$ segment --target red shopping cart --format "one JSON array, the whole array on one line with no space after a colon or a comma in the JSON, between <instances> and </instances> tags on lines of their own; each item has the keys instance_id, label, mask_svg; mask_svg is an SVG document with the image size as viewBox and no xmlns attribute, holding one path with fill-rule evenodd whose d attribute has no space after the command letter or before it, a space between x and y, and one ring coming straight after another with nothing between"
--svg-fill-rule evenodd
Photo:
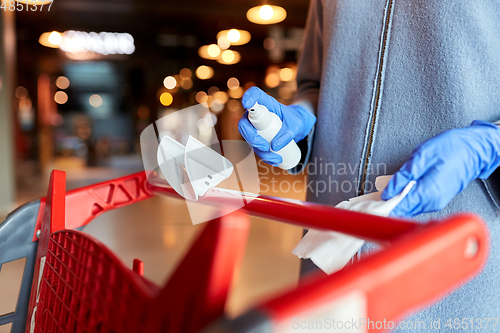
<instances>
[{"instance_id":1,"label":"red shopping cart","mask_svg":"<svg viewBox=\"0 0 500 333\"><path fill-rule=\"evenodd\" d=\"M369 318L373 325L362 326L357 332L388 331L391 325L378 326L378 322L395 322L404 315L448 293L476 275L485 264L488 251L487 231L481 219L471 214L454 215L444 220L418 224L410 221L369 215L312 203L294 201L266 196L251 197L244 208L208 222L167 283L160 287L143 278L141 261L135 259L133 270L126 268L114 254L102 244L79 230L101 213L161 194L179 197L173 189L154 186L147 182L144 172L66 192L64 172L53 171L47 197L27 204L12 212L0 226L0 265L21 258L27 258L18 301L14 312L0 317L0 325L11 324L11 332L183 332L285 332L291 330L295 317L303 320L333 316L337 318ZM245 213L310 228L333 230L387 245L382 249L330 276L321 274L310 276L298 287L264 303L235 319L224 318L224 306L235 267L242 257L250 224ZM226 210L234 204L234 197L213 187L200 201Z\"/></svg>"}]
</instances>

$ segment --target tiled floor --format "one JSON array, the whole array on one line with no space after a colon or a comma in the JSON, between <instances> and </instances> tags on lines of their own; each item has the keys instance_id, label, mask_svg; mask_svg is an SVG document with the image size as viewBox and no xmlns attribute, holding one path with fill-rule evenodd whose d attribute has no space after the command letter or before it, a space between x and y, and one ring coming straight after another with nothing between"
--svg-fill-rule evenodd
<instances>
[{"instance_id":1,"label":"tiled floor","mask_svg":"<svg viewBox=\"0 0 500 333\"><path fill-rule=\"evenodd\" d=\"M162 285L173 271L195 237L205 225L192 226L186 204L183 200L164 197L156 197L151 199L103 214L90 223L84 230L104 243L130 267L134 258L139 258L145 263L145 276L157 284ZM297 284L299 272L299 259L292 255L291 251L301 238L301 228L259 218L251 218L251 231L241 270L234 279L227 304L226 312L231 317L241 313L264 299L287 288L292 288ZM132 170L89 169L80 171L67 170L68 189L130 173ZM12 293L7 293L10 284L14 284L14 280L7 282L0 277L0 303L7 303L13 298ZM33 191L20 193L20 197L23 201L39 196L46 183L40 180L41 186L33 187ZM273 192L272 186L262 187L268 190L266 194L300 199L304 199L304 192L287 193ZM273 177L280 179L304 180L299 177L281 174ZM7 327L0 327L0 333L8 332ZM269 177L264 182L274 180Z\"/></svg>"}]
</instances>

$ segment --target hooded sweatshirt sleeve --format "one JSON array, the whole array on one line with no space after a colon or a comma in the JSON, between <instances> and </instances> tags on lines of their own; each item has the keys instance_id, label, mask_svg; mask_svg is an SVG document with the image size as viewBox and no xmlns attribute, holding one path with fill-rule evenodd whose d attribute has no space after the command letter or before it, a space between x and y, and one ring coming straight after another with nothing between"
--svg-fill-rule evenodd
<instances>
[{"instance_id":1,"label":"hooded sweatshirt sleeve","mask_svg":"<svg viewBox=\"0 0 500 333\"><path fill-rule=\"evenodd\" d=\"M316 114L318 102L322 71L323 49L323 9L321 0L311 0L310 2L304 37L299 57L297 75L297 96L294 103L303 107L311 113ZM297 143L301 150L302 154L301 160L297 166L289 170L290 173L295 174L301 173L308 162L311 153L314 134L314 126L307 137Z\"/></svg>"}]
</instances>

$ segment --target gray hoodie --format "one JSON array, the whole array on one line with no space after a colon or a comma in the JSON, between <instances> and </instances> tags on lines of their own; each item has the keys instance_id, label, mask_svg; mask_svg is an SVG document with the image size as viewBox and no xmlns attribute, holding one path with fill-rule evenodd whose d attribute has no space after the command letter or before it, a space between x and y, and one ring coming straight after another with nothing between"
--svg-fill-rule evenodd
<instances>
[{"instance_id":1,"label":"gray hoodie","mask_svg":"<svg viewBox=\"0 0 500 333\"><path fill-rule=\"evenodd\" d=\"M375 178L380 175L395 173L410 156L414 148L431 137L449 129L468 126L473 120L496 121L500 119L500 1L490 0L311 0L303 48L300 58L297 77L298 87L298 102L317 115L317 123L305 142L304 156L309 163L306 168L295 172L309 172L307 200L334 205L351 197L373 191ZM441 212L420 215L416 220L425 221L462 211L476 212L488 223L491 235L491 252L487 266L481 275L439 303L414 315L411 320L442 320L461 318L500 318L500 211L492 198L498 202L499 172L497 171L486 181L475 180ZM500 331L500 322L495 329Z\"/></svg>"}]
</instances>

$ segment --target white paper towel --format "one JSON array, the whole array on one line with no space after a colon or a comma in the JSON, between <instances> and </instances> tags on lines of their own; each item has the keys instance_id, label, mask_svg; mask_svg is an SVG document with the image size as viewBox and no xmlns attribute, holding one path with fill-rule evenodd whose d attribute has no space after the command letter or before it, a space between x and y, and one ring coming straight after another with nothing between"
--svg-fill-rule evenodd
<instances>
[{"instance_id":1,"label":"white paper towel","mask_svg":"<svg viewBox=\"0 0 500 333\"><path fill-rule=\"evenodd\" d=\"M317 266L327 274L331 274L343 268L360 248L364 244L364 240L333 231L325 231L310 229L294 249L292 253L296 255L300 258L311 259L314 263ZM391 212L409 192L415 183L415 181L410 182L401 193L386 201L381 200L381 194L387 185L392 176L378 176L375 182L376 192L361 196L339 203L335 208L357 211L382 216L388 216Z\"/></svg>"}]
</instances>

